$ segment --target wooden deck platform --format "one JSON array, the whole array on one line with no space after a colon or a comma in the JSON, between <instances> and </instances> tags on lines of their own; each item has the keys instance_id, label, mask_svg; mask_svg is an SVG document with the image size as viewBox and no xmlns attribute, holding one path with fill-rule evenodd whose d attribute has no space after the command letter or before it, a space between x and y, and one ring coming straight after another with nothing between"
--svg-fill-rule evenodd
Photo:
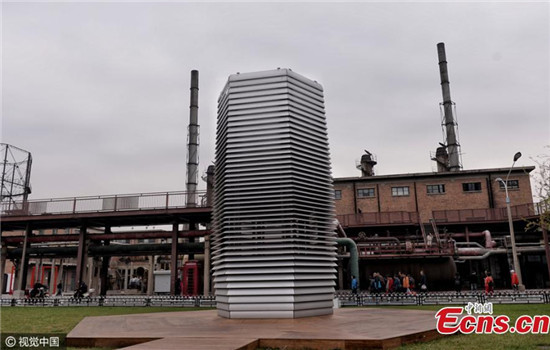
<instances>
[{"instance_id":1,"label":"wooden deck platform","mask_svg":"<svg viewBox=\"0 0 550 350\"><path fill-rule=\"evenodd\" d=\"M160 349L211 350L254 350L259 347L278 347L288 349L387 349L396 347L407 343L432 340L440 336L435 329L435 312L397 309L360 308L335 309L334 315L295 319L225 319L217 316L216 310L140 314L117 316L86 317L67 336L67 346L98 347L116 347L131 350Z\"/></svg>"}]
</instances>

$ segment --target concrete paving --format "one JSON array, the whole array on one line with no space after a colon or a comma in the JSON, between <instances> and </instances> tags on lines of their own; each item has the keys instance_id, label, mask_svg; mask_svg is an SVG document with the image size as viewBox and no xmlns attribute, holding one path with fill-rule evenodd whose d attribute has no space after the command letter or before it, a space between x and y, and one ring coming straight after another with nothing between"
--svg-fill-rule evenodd
<instances>
[{"instance_id":1,"label":"concrete paving","mask_svg":"<svg viewBox=\"0 0 550 350\"><path fill-rule=\"evenodd\" d=\"M254 350L258 347L278 347L288 349L369 349L384 349L396 347L406 343L431 340L440 336L435 329L435 312L426 311L379 308L347 308L334 310L334 315L294 319L225 319L217 316L217 310L140 314L134 315L87 317L76 326L67 336L68 346L86 346L123 347L128 350L162 349L211 350L233 350L237 349Z\"/></svg>"}]
</instances>

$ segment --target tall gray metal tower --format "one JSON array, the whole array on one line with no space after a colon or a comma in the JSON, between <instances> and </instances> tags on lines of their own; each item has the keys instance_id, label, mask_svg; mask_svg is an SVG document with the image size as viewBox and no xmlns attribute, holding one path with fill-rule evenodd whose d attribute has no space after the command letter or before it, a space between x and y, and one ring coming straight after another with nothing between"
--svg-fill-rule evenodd
<instances>
[{"instance_id":1,"label":"tall gray metal tower","mask_svg":"<svg viewBox=\"0 0 550 350\"><path fill-rule=\"evenodd\" d=\"M198 167L199 161L198 149L199 143L198 107L199 75L197 70L191 70L190 119L188 129L188 142L187 165L187 178L186 180L187 196L186 206L190 207L195 207L197 203Z\"/></svg>"},{"instance_id":2,"label":"tall gray metal tower","mask_svg":"<svg viewBox=\"0 0 550 350\"><path fill-rule=\"evenodd\" d=\"M219 98L216 149L215 189L213 213L213 266L218 315L229 318L293 318L328 314L332 313L335 282L336 243L333 224L334 212L333 191L322 85L287 69L231 75Z\"/></svg>"},{"instance_id":3,"label":"tall gray metal tower","mask_svg":"<svg viewBox=\"0 0 550 350\"><path fill-rule=\"evenodd\" d=\"M455 114L453 110L455 105L451 98L446 56L445 47L444 43L438 43L437 45L439 64L443 101L443 116L442 125L444 129L446 146L448 156L447 171L459 171L463 168L460 159L460 145L458 139L458 129ZM439 163L443 157L437 157L437 155L435 160ZM441 153L444 151L437 150Z\"/></svg>"}]
</instances>

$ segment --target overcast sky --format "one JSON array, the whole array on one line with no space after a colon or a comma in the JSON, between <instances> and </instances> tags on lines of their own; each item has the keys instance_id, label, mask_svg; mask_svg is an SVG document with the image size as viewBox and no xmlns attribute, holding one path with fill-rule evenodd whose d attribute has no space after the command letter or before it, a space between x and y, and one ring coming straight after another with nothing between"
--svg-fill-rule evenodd
<instances>
[{"instance_id":1,"label":"overcast sky","mask_svg":"<svg viewBox=\"0 0 550 350\"><path fill-rule=\"evenodd\" d=\"M429 156L443 140L439 104L442 100L436 46L439 41L446 44L452 99L456 103L464 169L510 167L515 151L524 153L516 165L535 165L530 158L542 153L550 140L549 4L525 3L224 3L2 3L2 141L32 152L32 198L184 190L189 102L190 70L199 69L200 172L214 161L214 151L217 98L230 74L285 67L323 84L334 177L359 176L355 166L365 148L378 157L377 174L428 172L435 168Z\"/></svg>"}]
</instances>

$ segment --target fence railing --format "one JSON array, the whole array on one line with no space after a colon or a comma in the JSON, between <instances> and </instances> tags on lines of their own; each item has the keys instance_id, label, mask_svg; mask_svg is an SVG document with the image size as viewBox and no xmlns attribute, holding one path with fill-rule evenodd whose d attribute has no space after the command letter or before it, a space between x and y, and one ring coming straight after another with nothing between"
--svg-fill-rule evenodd
<instances>
[{"instance_id":1,"label":"fence railing","mask_svg":"<svg viewBox=\"0 0 550 350\"><path fill-rule=\"evenodd\" d=\"M412 212L398 211L396 212L387 212L365 213L352 214L338 215L337 218L340 224L344 227L368 225L395 224L419 224L419 217L417 212Z\"/></svg>"},{"instance_id":2,"label":"fence railing","mask_svg":"<svg viewBox=\"0 0 550 350\"><path fill-rule=\"evenodd\" d=\"M93 306L130 307L216 307L215 296L183 296L179 297L167 296L141 296L136 297L120 296L109 296L105 297L86 297L82 298L66 297L25 298L24 299L6 298L1 299L1 307L14 306L34 306L51 307L76 306L80 307Z\"/></svg>"},{"instance_id":3,"label":"fence railing","mask_svg":"<svg viewBox=\"0 0 550 350\"><path fill-rule=\"evenodd\" d=\"M353 294L349 291L336 293L335 296L338 300L339 305L343 307L350 306L416 305L465 305L470 302L476 302L480 303L491 302L495 304L550 304L550 290L534 290L525 292L499 291L489 294L481 292L433 292L413 294L397 293L381 294L365 293ZM70 306L87 307L95 306L146 307L152 306L157 307L216 307L215 296L201 296L136 296L132 297L126 296L116 296L81 298L65 297L52 297L29 299L21 299L2 297L0 305L4 307L33 307L66 307Z\"/></svg>"},{"instance_id":4,"label":"fence railing","mask_svg":"<svg viewBox=\"0 0 550 350\"><path fill-rule=\"evenodd\" d=\"M432 216L436 222L461 222L484 221L506 221L508 218L506 208L493 208L489 209L471 209L449 210L438 210L432 211ZM541 212L545 212L549 209L539 202L535 204L526 204L513 206L511 208L512 219L522 219L539 215Z\"/></svg>"},{"instance_id":5,"label":"fence railing","mask_svg":"<svg viewBox=\"0 0 550 350\"><path fill-rule=\"evenodd\" d=\"M365 293L353 294L349 292L337 293L338 298L341 306L361 306L384 305L447 305L451 304L464 305L470 302L476 302L480 303L491 302L495 304L550 304L550 290L535 290L537 291L517 292L496 292L488 294L481 292L433 292L412 294L398 293L382 293L378 294L370 293Z\"/></svg>"},{"instance_id":6,"label":"fence railing","mask_svg":"<svg viewBox=\"0 0 550 350\"><path fill-rule=\"evenodd\" d=\"M197 191L194 195L190 195L186 192L182 191L175 192L163 192L96 196L76 197L34 200L21 202L2 203L1 212L1 216L20 216L54 214L67 214L101 212L109 212L132 211L162 209L184 208L189 206L198 207L206 207L206 191ZM188 202L196 204L188 206Z\"/></svg>"}]
</instances>

